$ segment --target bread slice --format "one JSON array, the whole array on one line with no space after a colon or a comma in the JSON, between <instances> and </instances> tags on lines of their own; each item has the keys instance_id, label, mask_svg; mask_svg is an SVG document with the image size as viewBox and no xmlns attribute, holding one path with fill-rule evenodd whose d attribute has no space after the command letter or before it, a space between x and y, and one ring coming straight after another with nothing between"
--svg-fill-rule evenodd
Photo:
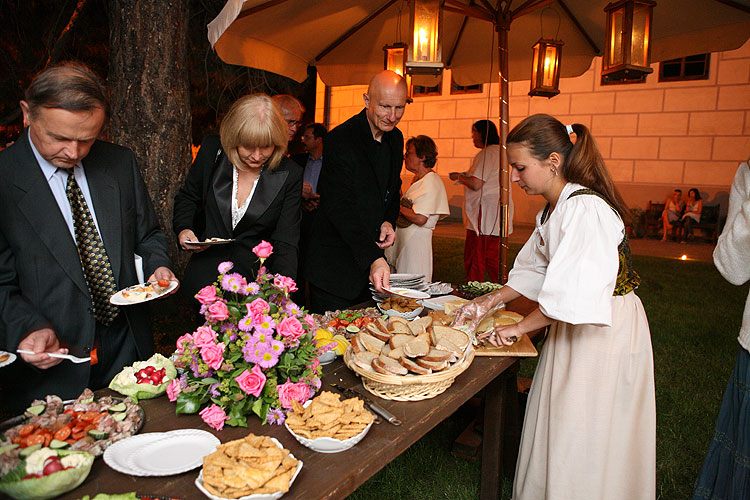
<instances>
[{"instance_id":1,"label":"bread slice","mask_svg":"<svg viewBox=\"0 0 750 500\"><path fill-rule=\"evenodd\" d=\"M388 332L389 330L388 324L381 318L376 318L374 322L373 322L380 330L384 332Z\"/></svg>"},{"instance_id":2,"label":"bread slice","mask_svg":"<svg viewBox=\"0 0 750 500\"><path fill-rule=\"evenodd\" d=\"M460 357L464 351L460 348L448 340L443 337L434 347L435 349L447 351L453 353L456 357Z\"/></svg>"},{"instance_id":3,"label":"bread slice","mask_svg":"<svg viewBox=\"0 0 750 500\"><path fill-rule=\"evenodd\" d=\"M365 332L360 331L357 335L362 346L366 348L369 352L379 353L383 346L385 342L384 342Z\"/></svg>"},{"instance_id":4,"label":"bread slice","mask_svg":"<svg viewBox=\"0 0 750 500\"><path fill-rule=\"evenodd\" d=\"M390 347L394 349L399 347L414 339L414 337L408 334L396 334L391 337L389 341Z\"/></svg>"},{"instance_id":5,"label":"bread slice","mask_svg":"<svg viewBox=\"0 0 750 500\"><path fill-rule=\"evenodd\" d=\"M389 357L397 360L404 356L403 351L403 346L402 346L391 350L387 355Z\"/></svg>"},{"instance_id":6,"label":"bread slice","mask_svg":"<svg viewBox=\"0 0 750 500\"><path fill-rule=\"evenodd\" d=\"M424 367L405 357L399 358L399 363L408 370L416 374L423 375L427 375L433 372L430 368Z\"/></svg>"},{"instance_id":7,"label":"bread slice","mask_svg":"<svg viewBox=\"0 0 750 500\"><path fill-rule=\"evenodd\" d=\"M376 354L368 351L364 351L357 354L355 354L353 358L356 365L368 371L373 370L372 365L372 360L377 358L379 356Z\"/></svg>"},{"instance_id":8,"label":"bread slice","mask_svg":"<svg viewBox=\"0 0 750 500\"><path fill-rule=\"evenodd\" d=\"M428 327L432 325L432 319L428 316L426 316L410 321L407 326L409 327L411 333L416 336L420 334L425 332Z\"/></svg>"},{"instance_id":9,"label":"bread slice","mask_svg":"<svg viewBox=\"0 0 750 500\"><path fill-rule=\"evenodd\" d=\"M432 332L433 345L438 345L441 340L446 340L457 346L462 350L466 348L470 341L469 336L465 333L454 328L438 325L434 325Z\"/></svg>"},{"instance_id":10,"label":"bread slice","mask_svg":"<svg viewBox=\"0 0 750 500\"><path fill-rule=\"evenodd\" d=\"M402 366L399 362L393 359L386 356L381 355L372 361L372 365L374 369L380 373L391 375L406 375L408 372L408 370ZM385 371L384 373L378 370L381 369Z\"/></svg>"},{"instance_id":11,"label":"bread slice","mask_svg":"<svg viewBox=\"0 0 750 500\"><path fill-rule=\"evenodd\" d=\"M430 361L426 360L422 357L415 360L416 364L422 368L429 369L434 372L444 370L449 364L449 360L441 361Z\"/></svg>"},{"instance_id":12,"label":"bread slice","mask_svg":"<svg viewBox=\"0 0 750 500\"><path fill-rule=\"evenodd\" d=\"M504 310L500 310L493 314L497 317L505 317L509 318L514 319L516 323L517 323L524 319L524 316L518 313L511 311Z\"/></svg>"},{"instance_id":13,"label":"bread slice","mask_svg":"<svg viewBox=\"0 0 750 500\"><path fill-rule=\"evenodd\" d=\"M381 349L380 354L386 355L387 356L390 352L392 349L388 343L386 342Z\"/></svg>"},{"instance_id":14,"label":"bread slice","mask_svg":"<svg viewBox=\"0 0 750 500\"><path fill-rule=\"evenodd\" d=\"M448 361L451 357L452 353L448 351L432 348L425 354L421 356L421 359L425 361L439 362Z\"/></svg>"},{"instance_id":15,"label":"bread slice","mask_svg":"<svg viewBox=\"0 0 750 500\"><path fill-rule=\"evenodd\" d=\"M401 323L405 325L408 325L409 321L406 319L400 316L391 316L389 320L390 325L393 326L394 323Z\"/></svg>"},{"instance_id":16,"label":"bread slice","mask_svg":"<svg viewBox=\"0 0 750 500\"><path fill-rule=\"evenodd\" d=\"M389 332L393 334L411 334L411 333L406 323L398 322L391 322L389 325Z\"/></svg>"},{"instance_id":17,"label":"bread slice","mask_svg":"<svg viewBox=\"0 0 750 500\"><path fill-rule=\"evenodd\" d=\"M390 339L391 335L387 330L382 330L374 323L368 323L365 327L365 331L381 341L387 342Z\"/></svg>"},{"instance_id":18,"label":"bread slice","mask_svg":"<svg viewBox=\"0 0 750 500\"><path fill-rule=\"evenodd\" d=\"M425 331L417 336L416 338L419 339L423 340L425 342L430 346L432 346L431 334Z\"/></svg>"},{"instance_id":19,"label":"bread slice","mask_svg":"<svg viewBox=\"0 0 750 500\"><path fill-rule=\"evenodd\" d=\"M450 316L455 315L455 311L470 301L462 298L457 298L445 303L444 306L444 310L445 314Z\"/></svg>"},{"instance_id":20,"label":"bread slice","mask_svg":"<svg viewBox=\"0 0 750 500\"><path fill-rule=\"evenodd\" d=\"M452 321L452 316L447 315L444 311L434 310L428 313L428 316L433 319L433 325L449 325Z\"/></svg>"},{"instance_id":21,"label":"bread slice","mask_svg":"<svg viewBox=\"0 0 750 500\"><path fill-rule=\"evenodd\" d=\"M404 355L410 357L414 357L423 356L430 352L430 345L422 338L415 338L403 345Z\"/></svg>"},{"instance_id":22,"label":"bread slice","mask_svg":"<svg viewBox=\"0 0 750 500\"><path fill-rule=\"evenodd\" d=\"M366 349L361 342L358 335L353 335L350 340L351 347L354 354L358 354L366 351Z\"/></svg>"}]
</instances>

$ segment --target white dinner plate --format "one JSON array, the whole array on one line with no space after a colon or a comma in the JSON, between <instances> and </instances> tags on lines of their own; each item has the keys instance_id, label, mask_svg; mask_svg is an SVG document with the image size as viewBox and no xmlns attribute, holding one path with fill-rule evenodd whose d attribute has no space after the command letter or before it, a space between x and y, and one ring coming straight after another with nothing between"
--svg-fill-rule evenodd
<instances>
[{"instance_id":1,"label":"white dinner plate","mask_svg":"<svg viewBox=\"0 0 750 500\"><path fill-rule=\"evenodd\" d=\"M134 451L127 460L127 467L132 471L130 475L147 476L167 476L182 473L202 466L203 458L214 451L221 442L211 433L197 429L184 429L167 433L162 438L144 444Z\"/></svg>"},{"instance_id":2,"label":"white dinner plate","mask_svg":"<svg viewBox=\"0 0 750 500\"><path fill-rule=\"evenodd\" d=\"M217 241L187 241L183 244L190 245L207 245L211 246L228 244L237 241L234 239L224 239Z\"/></svg>"},{"instance_id":3,"label":"white dinner plate","mask_svg":"<svg viewBox=\"0 0 750 500\"><path fill-rule=\"evenodd\" d=\"M418 299L423 299L430 298L430 294L425 292L415 290L406 288L395 287L391 287L390 289L383 288L387 291L395 295L409 298Z\"/></svg>"},{"instance_id":4,"label":"white dinner plate","mask_svg":"<svg viewBox=\"0 0 750 500\"><path fill-rule=\"evenodd\" d=\"M5 358L3 357L8 356L7 358L2 361L0 361L0 368L9 365L15 361L17 357L16 354L4 351L0 351L0 358Z\"/></svg>"},{"instance_id":5,"label":"white dinner plate","mask_svg":"<svg viewBox=\"0 0 750 500\"><path fill-rule=\"evenodd\" d=\"M178 285L178 281L170 281L170 285L164 290L158 293L156 291L145 298L137 300L129 300L123 296L123 292L138 287L143 287L149 285L149 282L131 286L119 291L110 298L110 303L120 306L125 306L143 303L162 297L175 289Z\"/></svg>"},{"instance_id":6,"label":"white dinner plate","mask_svg":"<svg viewBox=\"0 0 750 500\"><path fill-rule=\"evenodd\" d=\"M419 280L424 279L425 275L421 274L393 273L395 274L390 274L390 281L400 281Z\"/></svg>"},{"instance_id":7,"label":"white dinner plate","mask_svg":"<svg viewBox=\"0 0 750 500\"><path fill-rule=\"evenodd\" d=\"M154 441L161 439L167 435L163 432L147 433L134 435L116 442L105 450L103 457L104 462L111 468L121 473L131 475L137 475L136 471L133 471L127 464L128 459L141 447Z\"/></svg>"}]
</instances>

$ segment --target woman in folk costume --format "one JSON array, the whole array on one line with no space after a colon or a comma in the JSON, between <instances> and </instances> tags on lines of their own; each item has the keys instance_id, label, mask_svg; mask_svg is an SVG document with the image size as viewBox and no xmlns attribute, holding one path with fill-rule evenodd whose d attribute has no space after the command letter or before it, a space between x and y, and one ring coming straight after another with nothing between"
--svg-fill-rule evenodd
<instances>
[{"instance_id":1,"label":"woman in folk costume","mask_svg":"<svg viewBox=\"0 0 750 500\"><path fill-rule=\"evenodd\" d=\"M432 233L438 220L449 214L449 207L445 187L439 175L433 171L438 152L434 141L428 136L421 135L409 139L406 144L406 152L404 156L404 163L407 170L415 174L411 185L402 197L395 244L386 251L386 256L390 264L395 267L397 273L406 273L423 274L428 282L432 280L433 263L432 244Z\"/></svg>"},{"instance_id":2,"label":"woman in folk costume","mask_svg":"<svg viewBox=\"0 0 750 500\"><path fill-rule=\"evenodd\" d=\"M513 490L514 500L568 499L573 500L638 500L655 498L655 402L652 349L648 322L641 302L634 292L640 279L631 266L630 251L621 215L627 216L628 209L615 188L589 130L582 124L564 125L550 115L532 115L521 122L508 134L508 154L512 177L527 194L543 195L548 204L537 216L535 230L518 255L508 281L503 289L465 305L456 318L459 325L471 317L474 325L488 311L501 302L506 303L522 295L539 303L539 307L518 324L498 327L479 336L496 345L510 345L522 335L549 325L549 331L529 393Z\"/></svg>"}]
</instances>

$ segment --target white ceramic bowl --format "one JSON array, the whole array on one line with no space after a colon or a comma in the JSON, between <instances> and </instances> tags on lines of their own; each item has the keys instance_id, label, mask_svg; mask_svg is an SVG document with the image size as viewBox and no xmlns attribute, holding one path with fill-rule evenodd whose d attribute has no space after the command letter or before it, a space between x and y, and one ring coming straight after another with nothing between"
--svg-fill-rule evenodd
<instances>
[{"instance_id":1,"label":"white ceramic bowl","mask_svg":"<svg viewBox=\"0 0 750 500\"><path fill-rule=\"evenodd\" d=\"M380 311L382 312L390 317L397 316L402 317L408 320L416 319L423 310L425 308L422 306L410 312L399 312L392 309L382 309L380 305L381 304L377 304Z\"/></svg>"},{"instance_id":2,"label":"white ceramic bowl","mask_svg":"<svg viewBox=\"0 0 750 500\"><path fill-rule=\"evenodd\" d=\"M295 433L285 422L284 425L293 437L300 443L316 452L325 453L338 453L350 449L363 439L370 429L374 421L374 418L364 429L363 431L349 439L341 440L328 437L322 437L314 439L309 439ZM311 402L311 400L302 405L306 408Z\"/></svg>"},{"instance_id":3,"label":"white ceramic bowl","mask_svg":"<svg viewBox=\"0 0 750 500\"><path fill-rule=\"evenodd\" d=\"M241 497L235 500L277 500L283 496L285 492L279 491L271 494L254 494ZM203 485L203 480L202 469L195 481L195 486L209 498L213 500L229 500L222 497L216 496L210 493ZM298 462L296 470L289 484L290 490L303 465L303 462L297 459ZM284 448L276 438L271 438L274 443L280 448ZM290 452L289 456L296 459Z\"/></svg>"},{"instance_id":4,"label":"white ceramic bowl","mask_svg":"<svg viewBox=\"0 0 750 500\"><path fill-rule=\"evenodd\" d=\"M336 353L334 349L325 352L319 356L318 355L318 360L321 365L325 365L331 363L336 357Z\"/></svg>"}]
</instances>

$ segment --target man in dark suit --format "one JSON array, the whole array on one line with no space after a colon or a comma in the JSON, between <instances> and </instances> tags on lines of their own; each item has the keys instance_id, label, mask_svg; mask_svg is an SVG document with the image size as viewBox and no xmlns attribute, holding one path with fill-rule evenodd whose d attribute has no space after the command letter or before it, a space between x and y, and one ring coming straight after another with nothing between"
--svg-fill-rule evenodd
<instances>
[{"instance_id":1,"label":"man in dark suit","mask_svg":"<svg viewBox=\"0 0 750 500\"><path fill-rule=\"evenodd\" d=\"M396 127L403 115L408 95L408 89L403 78L391 71L383 71L373 78L364 97L365 109L330 132L324 143L323 166L318 185L321 201L309 244L306 263L306 276L310 284L311 309L316 312L346 308L369 299L368 280L379 291L388 286L390 274L388 264L384 257L384 249L392 245L395 239L394 228L399 206L400 172L403 156L403 135Z\"/></svg>"},{"instance_id":2,"label":"man in dark suit","mask_svg":"<svg viewBox=\"0 0 750 500\"><path fill-rule=\"evenodd\" d=\"M107 302L111 293L138 282L134 255L140 255L148 281L176 280L166 250L166 242L131 150L98 140L106 121L108 106L106 91L97 76L83 65L71 63L51 67L35 77L20 104L27 127L14 145L0 152L0 272L0 332L4 349L26 349L36 354L25 354L12 367L18 382L10 391L4 381L5 407L24 408L33 398L55 393L64 399L76 397L87 386L95 389L106 386L122 367L153 354L153 340L145 304L114 308ZM95 353L91 363L76 364L48 356L52 353L66 354L69 350L74 354Z\"/></svg>"}]
</instances>

